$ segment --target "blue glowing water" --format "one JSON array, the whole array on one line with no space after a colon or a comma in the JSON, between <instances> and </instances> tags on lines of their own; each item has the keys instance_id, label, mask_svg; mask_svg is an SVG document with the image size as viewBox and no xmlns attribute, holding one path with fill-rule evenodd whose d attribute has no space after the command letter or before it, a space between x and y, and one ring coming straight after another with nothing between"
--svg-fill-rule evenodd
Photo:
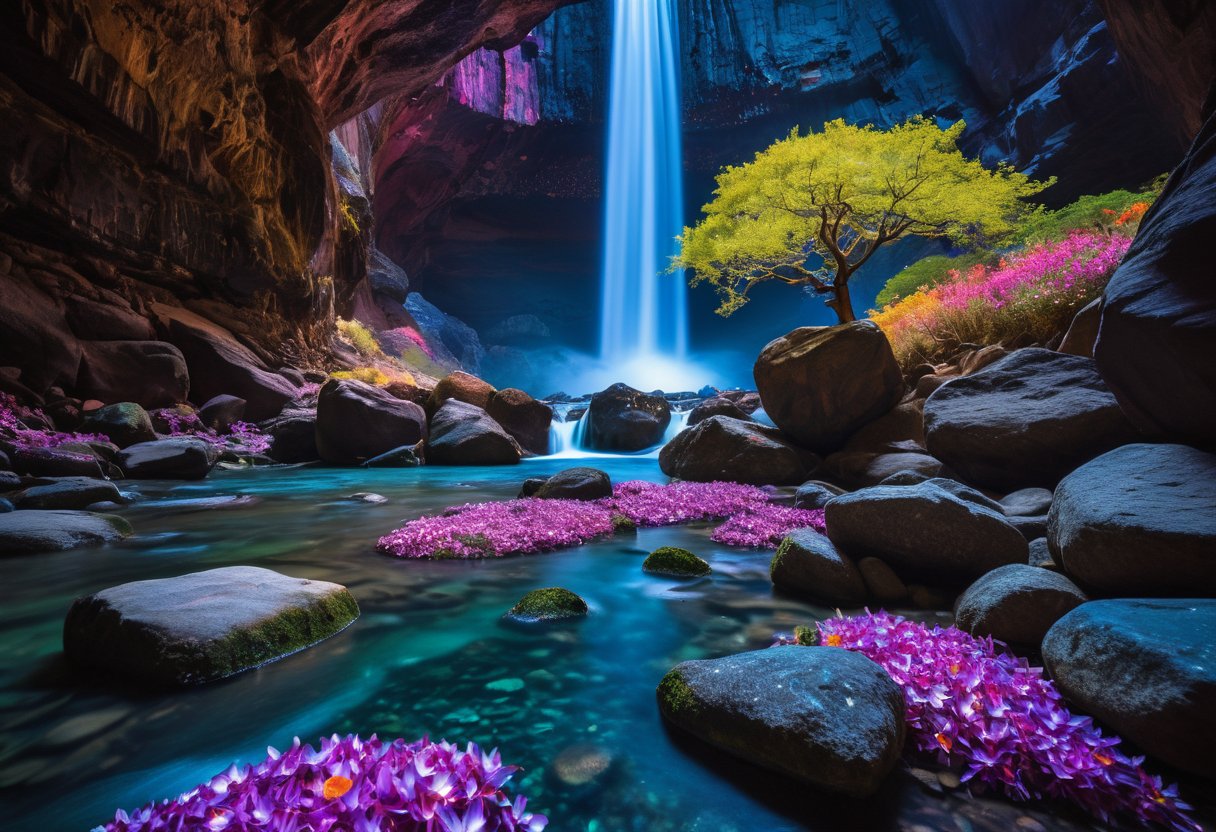
<instances>
[{"instance_id":1,"label":"blue glowing water","mask_svg":"<svg viewBox=\"0 0 1216 832\"><path fill-rule=\"evenodd\" d=\"M678 70L678 23L673 0L615 0L607 158L600 345L601 360L615 368L630 367L628 382L641 387L672 386L670 367L680 364L685 355L688 336L686 286L679 275L662 274L677 249L676 237L682 232L682 162Z\"/></svg>"}]
</instances>

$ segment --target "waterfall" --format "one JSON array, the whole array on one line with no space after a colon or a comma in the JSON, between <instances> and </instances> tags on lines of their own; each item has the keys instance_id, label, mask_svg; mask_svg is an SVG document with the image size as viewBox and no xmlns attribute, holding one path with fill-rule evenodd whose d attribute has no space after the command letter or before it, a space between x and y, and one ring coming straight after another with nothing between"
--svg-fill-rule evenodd
<instances>
[{"instance_id":1,"label":"waterfall","mask_svg":"<svg viewBox=\"0 0 1216 832\"><path fill-rule=\"evenodd\" d=\"M686 285L679 275L660 274L677 250L676 236L682 232L682 162L678 76L678 28L674 0L614 0L614 16L605 201L600 351L604 365L619 368L630 365L630 383L642 389L672 383L671 365L683 362L687 343ZM665 379L655 377L666 367Z\"/></svg>"}]
</instances>

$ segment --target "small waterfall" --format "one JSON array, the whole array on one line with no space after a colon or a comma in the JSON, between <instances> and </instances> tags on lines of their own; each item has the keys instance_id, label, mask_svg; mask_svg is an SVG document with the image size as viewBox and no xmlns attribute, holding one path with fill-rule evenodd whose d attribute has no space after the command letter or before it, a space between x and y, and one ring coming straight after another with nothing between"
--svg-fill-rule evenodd
<instances>
[{"instance_id":1,"label":"small waterfall","mask_svg":"<svg viewBox=\"0 0 1216 832\"><path fill-rule=\"evenodd\" d=\"M669 442L688 426L688 421L691 414L691 409L682 411L673 411L671 420L663 436L662 443L665 444Z\"/></svg>"}]
</instances>

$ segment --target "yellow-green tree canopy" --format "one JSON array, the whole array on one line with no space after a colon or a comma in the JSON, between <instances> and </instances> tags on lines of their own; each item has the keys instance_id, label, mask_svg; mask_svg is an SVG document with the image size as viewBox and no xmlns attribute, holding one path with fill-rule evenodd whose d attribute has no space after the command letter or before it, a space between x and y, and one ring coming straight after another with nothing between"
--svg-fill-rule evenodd
<instances>
[{"instance_id":1,"label":"yellow-green tree canopy","mask_svg":"<svg viewBox=\"0 0 1216 832\"><path fill-rule=\"evenodd\" d=\"M713 200L703 208L705 215L695 228L685 228L672 270L692 269L691 284L710 283L722 301L717 313L727 317L746 302L754 285L775 280L827 294L842 323L853 319L847 281L880 246L910 235L994 241L1012 233L1024 216L1037 210L1025 201L1052 183L1035 181L1005 165L992 169L964 156L956 144L966 125L961 120L943 130L933 119L917 116L886 130L846 124L842 119L826 123L822 131L801 135L797 129L762 152L751 163L722 169Z\"/></svg>"}]
</instances>

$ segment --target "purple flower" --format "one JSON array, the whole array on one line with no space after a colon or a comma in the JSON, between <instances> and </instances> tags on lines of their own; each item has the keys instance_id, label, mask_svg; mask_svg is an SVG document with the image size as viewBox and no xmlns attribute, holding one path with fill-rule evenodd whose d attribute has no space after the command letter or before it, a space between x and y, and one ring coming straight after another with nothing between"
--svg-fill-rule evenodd
<instances>
[{"instance_id":1,"label":"purple flower","mask_svg":"<svg viewBox=\"0 0 1216 832\"><path fill-rule=\"evenodd\" d=\"M370 832L540 832L548 825L546 816L528 813L523 796L511 802L501 788L517 769L503 764L497 750L485 754L472 742L464 750L446 742L433 743L424 738L411 744L399 739L384 745L374 735L365 741L354 735L340 738L336 735L322 741L318 751L296 739L284 754L270 748L264 762L238 770L235 765L175 799L148 805L130 813L119 810L113 820L93 832L182 832L274 830L278 832L323 832L331 829Z\"/></svg>"},{"instance_id":2,"label":"purple flower","mask_svg":"<svg viewBox=\"0 0 1216 832\"><path fill-rule=\"evenodd\" d=\"M102 435L94 434L58 432L48 427L30 427L30 423L37 425L51 426L51 421L41 409L33 407L21 407L11 394L0 392L0 440L6 441L18 448L54 448L66 443L85 442L109 442L108 438Z\"/></svg>"},{"instance_id":3,"label":"purple flower","mask_svg":"<svg viewBox=\"0 0 1216 832\"><path fill-rule=\"evenodd\" d=\"M811 528L821 533L825 530L824 509L799 509L772 503L764 503L744 510L734 515L712 533L712 540L734 546L758 548L776 548L789 533L798 529Z\"/></svg>"}]
</instances>

